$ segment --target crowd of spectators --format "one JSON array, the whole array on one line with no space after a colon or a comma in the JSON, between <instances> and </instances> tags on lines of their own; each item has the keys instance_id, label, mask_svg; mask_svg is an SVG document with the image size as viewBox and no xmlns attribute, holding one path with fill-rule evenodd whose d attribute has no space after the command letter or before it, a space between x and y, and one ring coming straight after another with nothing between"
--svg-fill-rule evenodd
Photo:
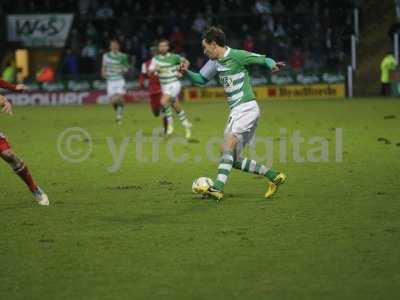
<instances>
[{"instance_id":1,"label":"crowd of spectators","mask_svg":"<svg viewBox=\"0 0 400 300\"><path fill-rule=\"evenodd\" d=\"M130 54L132 65L132 72L137 72L141 63L149 57L149 48L158 38L165 37L169 38L174 50L184 55L191 61L194 68L199 68L205 60L200 47L200 37L203 30L210 25L219 25L226 31L230 46L260 53L265 53L274 58L287 61L294 71L321 68L335 68L347 64L350 36L353 32L352 15L353 0L300 0L296 1L284 0L205 0L191 1L169 0L162 1L148 0L65 0L61 1L41 0L3 0L0 4L0 13L40 13L71 12L75 13L75 21L68 40L61 69L64 74L87 74L99 72L102 53L107 50L109 38L116 38L120 41L123 51Z\"/></svg>"}]
</instances>

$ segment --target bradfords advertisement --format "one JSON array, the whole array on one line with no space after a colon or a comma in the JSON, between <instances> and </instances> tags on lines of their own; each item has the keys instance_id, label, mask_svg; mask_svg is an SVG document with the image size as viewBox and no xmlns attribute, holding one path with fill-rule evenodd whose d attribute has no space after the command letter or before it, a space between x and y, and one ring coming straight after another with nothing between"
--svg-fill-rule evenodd
<instances>
[{"instance_id":1,"label":"bradfords advertisement","mask_svg":"<svg viewBox=\"0 0 400 300\"><path fill-rule=\"evenodd\" d=\"M7 33L8 41L13 42L22 42L27 47L42 47L46 46L57 47L64 47L73 21L73 14L34 14L28 15L7 15Z\"/></svg>"},{"instance_id":2,"label":"bradfords advertisement","mask_svg":"<svg viewBox=\"0 0 400 300\"><path fill-rule=\"evenodd\" d=\"M43 92L21 93L10 93L5 96L16 106L37 106L35 105L44 106L72 105L95 104L105 104L110 102L105 91L89 91L85 92ZM131 103L143 101L149 101L149 95L147 91L141 90L130 90L125 96L125 100L127 103Z\"/></svg>"},{"instance_id":3,"label":"bradfords advertisement","mask_svg":"<svg viewBox=\"0 0 400 300\"><path fill-rule=\"evenodd\" d=\"M345 97L345 88L344 84L309 84L307 85L269 85L255 86L253 89L257 100L266 100L293 99L297 100L306 99L339 99ZM201 100L225 100L226 98L224 91L222 87L215 87L201 88L192 87L184 89L184 99L196 101Z\"/></svg>"},{"instance_id":4,"label":"bradfords advertisement","mask_svg":"<svg viewBox=\"0 0 400 300\"><path fill-rule=\"evenodd\" d=\"M310 84L308 85L298 85L276 86L258 87L257 92L261 99L330 99L345 98L345 89L344 84Z\"/></svg>"}]
</instances>

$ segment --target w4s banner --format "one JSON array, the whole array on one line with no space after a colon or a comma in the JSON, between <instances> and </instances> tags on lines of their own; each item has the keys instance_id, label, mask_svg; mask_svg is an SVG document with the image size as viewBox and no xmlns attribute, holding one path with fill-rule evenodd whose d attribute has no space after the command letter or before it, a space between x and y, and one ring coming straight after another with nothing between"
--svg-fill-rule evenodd
<instances>
[{"instance_id":1,"label":"w4s banner","mask_svg":"<svg viewBox=\"0 0 400 300\"><path fill-rule=\"evenodd\" d=\"M18 15L7 15L7 33L8 41L13 42L22 42L27 47L41 47L45 46L56 47L64 47L66 41L73 21L73 14L22 14Z\"/></svg>"}]
</instances>

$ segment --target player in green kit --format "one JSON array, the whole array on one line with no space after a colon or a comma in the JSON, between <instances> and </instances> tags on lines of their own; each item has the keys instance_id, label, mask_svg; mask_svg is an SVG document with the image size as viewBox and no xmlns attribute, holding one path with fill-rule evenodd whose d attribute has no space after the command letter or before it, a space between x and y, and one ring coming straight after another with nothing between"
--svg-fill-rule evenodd
<instances>
[{"instance_id":1,"label":"player in green kit","mask_svg":"<svg viewBox=\"0 0 400 300\"><path fill-rule=\"evenodd\" d=\"M107 82L107 92L109 99L113 106L116 112L116 122L121 125L122 122L124 106L124 97L126 93L125 84L124 74L128 71L129 62L128 61L128 56L120 51L119 42L115 39L110 41L110 51L103 54L102 63L102 67L101 71L103 78L105 78Z\"/></svg>"},{"instance_id":2,"label":"player in green kit","mask_svg":"<svg viewBox=\"0 0 400 300\"><path fill-rule=\"evenodd\" d=\"M269 68L273 72L278 72L286 65L282 62L277 62L265 56L241 50L233 49L226 46L226 41L224 32L220 29L216 27L211 27L204 32L202 43L205 55L210 59L202 68L198 74L187 69L189 65L182 63L178 71L196 85L204 85L218 74L220 81L223 85L230 109L230 113L224 136L223 151L218 168L218 174L213 186L202 192L216 198L219 202L223 197L223 191L230 172L232 168L264 176L269 180L265 197L269 198L275 193L280 185L285 182L287 176L282 173L277 172L262 165L253 160L241 156L242 149L251 141L254 136L258 123L260 115L259 108L253 91L250 82L250 78L247 68L251 65L263 65Z\"/></svg>"},{"instance_id":3,"label":"player in green kit","mask_svg":"<svg viewBox=\"0 0 400 300\"><path fill-rule=\"evenodd\" d=\"M171 106L173 107L186 131L185 136L188 140L191 136L191 129L192 125L189 121L179 101L179 97L182 87L178 77L182 75L177 72L177 70L181 63L189 65L188 61L180 55L169 52L169 40L163 39L158 42L158 54L153 58L149 68L149 73L157 73L161 86L162 91L161 104L163 107L164 113L167 119L167 135L172 134L174 130Z\"/></svg>"}]
</instances>

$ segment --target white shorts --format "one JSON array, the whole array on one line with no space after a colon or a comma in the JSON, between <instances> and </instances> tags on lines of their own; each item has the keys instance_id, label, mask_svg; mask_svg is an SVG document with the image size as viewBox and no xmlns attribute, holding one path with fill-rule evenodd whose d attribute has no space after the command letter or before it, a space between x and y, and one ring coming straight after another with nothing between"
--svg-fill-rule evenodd
<instances>
[{"instance_id":1,"label":"white shorts","mask_svg":"<svg viewBox=\"0 0 400 300\"><path fill-rule=\"evenodd\" d=\"M251 101L242 104L232 109L231 113L230 113L227 126L226 126L224 135L232 134L239 139L239 143L237 149L238 154L240 154L241 150L254 138L256 129L258 125L258 121L260 116L260 111L258 105L256 101Z\"/></svg>"},{"instance_id":2,"label":"white shorts","mask_svg":"<svg viewBox=\"0 0 400 300\"><path fill-rule=\"evenodd\" d=\"M121 80L111 80L107 81L107 95L110 97L115 95L118 94L124 95L126 93L125 86L125 80L123 79L119 79Z\"/></svg>"},{"instance_id":3,"label":"white shorts","mask_svg":"<svg viewBox=\"0 0 400 300\"><path fill-rule=\"evenodd\" d=\"M177 82L174 82L167 84L161 86L162 92L164 94L169 95L172 99L173 100L177 99L181 91L182 86L181 85L180 81L175 81Z\"/></svg>"}]
</instances>

